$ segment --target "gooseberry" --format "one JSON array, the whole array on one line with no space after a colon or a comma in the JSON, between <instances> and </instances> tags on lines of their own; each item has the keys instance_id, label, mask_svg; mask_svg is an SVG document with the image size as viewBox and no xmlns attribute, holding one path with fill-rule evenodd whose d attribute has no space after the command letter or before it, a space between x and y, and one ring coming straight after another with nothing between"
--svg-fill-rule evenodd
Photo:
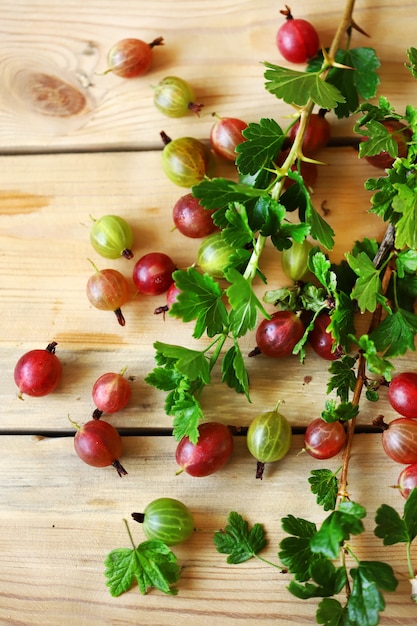
<instances>
[{"instance_id":1,"label":"gooseberry","mask_svg":"<svg viewBox=\"0 0 417 626\"><path fill-rule=\"evenodd\" d=\"M108 372L100 376L95 382L92 389L92 398L96 408L91 416L95 419L99 419L103 413L113 414L123 409L129 401L131 396L131 389L129 381L124 377L125 369L118 373Z\"/></svg>"},{"instance_id":2,"label":"gooseberry","mask_svg":"<svg viewBox=\"0 0 417 626\"><path fill-rule=\"evenodd\" d=\"M309 271L308 266L309 254L313 246L306 238L301 243L294 240L290 248L282 250L281 261L282 268L288 278L295 282L304 280Z\"/></svg>"},{"instance_id":3,"label":"gooseberry","mask_svg":"<svg viewBox=\"0 0 417 626\"><path fill-rule=\"evenodd\" d=\"M173 282L172 274L176 269L174 262L167 254L159 252L152 252L144 255L137 261L133 269L133 281L139 292L145 295L159 295L167 291Z\"/></svg>"},{"instance_id":4,"label":"gooseberry","mask_svg":"<svg viewBox=\"0 0 417 626\"><path fill-rule=\"evenodd\" d=\"M304 448L313 458L320 459L326 459L331 458L338 454L344 447L346 440L346 432L340 421L326 422L321 418L317 418L308 425L304 435Z\"/></svg>"},{"instance_id":5,"label":"gooseberry","mask_svg":"<svg viewBox=\"0 0 417 626\"><path fill-rule=\"evenodd\" d=\"M152 64L153 56L153 48L157 46L163 45L163 38L159 37L148 43L136 38L126 38L119 41L111 47L108 53L108 68L105 73L111 72L123 78L132 78L141 76L148 72Z\"/></svg>"},{"instance_id":6,"label":"gooseberry","mask_svg":"<svg viewBox=\"0 0 417 626\"><path fill-rule=\"evenodd\" d=\"M47 395L56 389L61 380L62 374L62 365L55 353L57 342L52 342L44 349L37 349L31 350L22 355L17 362L14 369L14 379L16 384L19 389L19 397L26 393L28 396L39 397Z\"/></svg>"},{"instance_id":7,"label":"gooseberry","mask_svg":"<svg viewBox=\"0 0 417 626\"><path fill-rule=\"evenodd\" d=\"M168 76L161 80L154 89L154 103L156 107L160 112L169 117L176 118L182 117L191 111L197 114L201 111L203 104L196 104L195 99L194 90L188 82L176 76Z\"/></svg>"},{"instance_id":8,"label":"gooseberry","mask_svg":"<svg viewBox=\"0 0 417 626\"><path fill-rule=\"evenodd\" d=\"M142 513L132 513L132 518L143 525L143 530L148 540L158 540L169 546L178 544L186 540L192 533L194 529L194 521L193 516L188 508L180 501L176 499L168 497L162 497L152 501L147 505Z\"/></svg>"},{"instance_id":9,"label":"gooseberry","mask_svg":"<svg viewBox=\"0 0 417 626\"><path fill-rule=\"evenodd\" d=\"M291 355L295 346L302 337L305 331L305 326L299 315L292 311L288 310L283 310L273 313L270 319L265 318L260 323L256 331L256 348L249 353L249 357L261 353L274 358L282 358Z\"/></svg>"},{"instance_id":10,"label":"gooseberry","mask_svg":"<svg viewBox=\"0 0 417 626\"><path fill-rule=\"evenodd\" d=\"M174 205L172 214L175 227L184 235L191 238L201 238L206 237L218 229L211 218L216 209L210 210L206 209L192 193L187 193L179 198Z\"/></svg>"},{"instance_id":11,"label":"gooseberry","mask_svg":"<svg viewBox=\"0 0 417 626\"><path fill-rule=\"evenodd\" d=\"M403 372L393 377L389 384L388 391L388 399L393 409L403 416L410 418L417 418L417 373L411 372Z\"/></svg>"},{"instance_id":12,"label":"gooseberry","mask_svg":"<svg viewBox=\"0 0 417 626\"><path fill-rule=\"evenodd\" d=\"M127 259L131 259L133 255L131 248L133 244L133 232L131 226L123 218L116 215L107 215L95 220L90 230L90 241L95 251L103 257L111 259L115 259L121 256Z\"/></svg>"},{"instance_id":13,"label":"gooseberry","mask_svg":"<svg viewBox=\"0 0 417 626\"><path fill-rule=\"evenodd\" d=\"M252 420L247 432L247 444L249 451L257 461L256 478L261 479L263 478L264 467L265 463L275 462L282 459L288 452L290 448L292 439L292 430L289 422L278 410L273 410L259 415Z\"/></svg>"},{"instance_id":14,"label":"gooseberry","mask_svg":"<svg viewBox=\"0 0 417 626\"><path fill-rule=\"evenodd\" d=\"M344 353L342 346L336 345L336 341L330 331L327 330L331 322L330 316L327 312L323 311L315 318L313 328L308 335L308 340L315 353L322 358L326 360L335 360L340 358Z\"/></svg>"},{"instance_id":15,"label":"gooseberry","mask_svg":"<svg viewBox=\"0 0 417 626\"><path fill-rule=\"evenodd\" d=\"M175 184L181 187L191 187L199 182L212 172L214 162L212 154L207 146L199 140L192 137L182 137L172 140L162 131L161 136L165 145L162 152L162 168L167 177Z\"/></svg>"},{"instance_id":16,"label":"gooseberry","mask_svg":"<svg viewBox=\"0 0 417 626\"><path fill-rule=\"evenodd\" d=\"M102 310L110 310L114 312L118 321L121 326L125 326L125 319L122 313L121 308L127 301L129 297L129 285L125 277L117 270L111 268L100 270L96 268L96 272L88 279L86 290L88 299L95 308Z\"/></svg>"},{"instance_id":17,"label":"gooseberry","mask_svg":"<svg viewBox=\"0 0 417 626\"><path fill-rule=\"evenodd\" d=\"M286 21L282 24L278 30L276 38L277 47L279 51L286 60L292 63L305 63L310 59L316 56L320 46L318 33L312 24L307 20L298 18L294 19L288 6L285 11L280 12L286 16Z\"/></svg>"},{"instance_id":18,"label":"gooseberry","mask_svg":"<svg viewBox=\"0 0 417 626\"><path fill-rule=\"evenodd\" d=\"M188 474L195 477L204 477L213 474L222 468L229 460L233 451L234 444L233 437L229 428L225 425L219 422L204 422L198 428L198 440L194 444L187 435L178 442L175 455L176 461L181 468L178 473L184 471Z\"/></svg>"},{"instance_id":19,"label":"gooseberry","mask_svg":"<svg viewBox=\"0 0 417 626\"><path fill-rule=\"evenodd\" d=\"M221 232L218 232L206 237L199 247L197 255L197 263L203 272L205 272L215 278L223 278L225 270L230 263L231 256L236 250L227 242L223 238Z\"/></svg>"},{"instance_id":20,"label":"gooseberry","mask_svg":"<svg viewBox=\"0 0 417 626\"><path fill-rule=\"evenodd\" d=\"M211 128L210 135L210 142L214 151L226 159L231 161L235 161L237 156L236 146L246 140L242 133L248 126L246 122L237 118L229 117L220 117Z\"/></svg>"},{"instance_id":21,"label":"gooseberry","mask_svg":"<svg viewBox=\"0 0 417 626\"><path fill-rule=\"evenodd\" d=\"M112 465L116 470L119 476L127 475L127 472L118 460L122 453L123 449L123 445L122 440L117 430L109 423L105 421L92 419L81 426L71 421L76 427L77 431L74 437L74 447L77 454L86 464L96 467L106 467Z\"/></svg>"}]
</instances>

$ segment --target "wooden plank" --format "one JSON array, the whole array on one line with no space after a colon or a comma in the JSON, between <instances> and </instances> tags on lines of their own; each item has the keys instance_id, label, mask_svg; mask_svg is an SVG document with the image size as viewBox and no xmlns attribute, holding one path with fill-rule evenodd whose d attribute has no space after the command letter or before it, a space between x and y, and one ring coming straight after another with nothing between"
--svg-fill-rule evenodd
<instances>
[{"instance_id":1,"label":"wooden plank","mask_svg":"<svg viewBox=\"0 0 417 626\"><path fill-rule=\"evenodd\" d=\"M241 117L249 123L263 117L273 117L285 127L293 110L264 91L263 61L287 65L276 49L275 34L283 19L277 4L272 10L270 2L254 0L227 2L220 0L196 4L185 1L160 0L148 3L126 0L118 6L117 16L104 0L91 0L87 5L79 0L72 2L70 12L52 0L40 3L32 2L3 2L0 11L3 35L0 44L0 78L4 86L0 98L0 142L2 152L46 151L67 149L156 148L159 144L159 133L163 128L172 136L193 135L207 139L213 121L211 113ZM394 106L402 106L415 100L415 80L404 67L405 51L415 44L414 27L416 8L412 0L403 1L400 6L389 0L383 0L376 6L363 0L357 0L354 19L369 34L369 38L354 32L352 45L374 47L381 60L379 93L389 98ZM155 61L151 73L139 79L125 80L111 74L103 75L107 67L107 51L120 39L133 36L151 41L158 36L164 36L166 45L155 51ZM152 97L152 88L164 75L180 75L194 86L197 99L204 103L204 114L199 118L191 115L179 120L170 120L155 110ZM301 7L292 7L300 16L312 21L319 32L323 46L329 46L341 16L342 6L337 0L326 2L326 11L312 0L306 0ZM352 137L352 120L333 119L333 137ZM54 88L46 75L65 82L65 97ZM58 109L50 104L58 101Z\"/></svg>"},{"instance_id":2,"label":"wooden plank","mask_svg":"<svg viewBox=\"0 0 417 626\"><path fill-rule=\"evenodd\" d=\"M92 412L91 388L95 380L106 371L118 371L127 366L132 382L133 398L128 410L114 419L119 427L165 428L171 426L171 419L164 414L162 394L145 385L143 377L155 367L153 342L157 340L191 346L206 345L191 338L193 326L172 318L153 315L155 307L165 303L165 297L155 298L136 294L132 283L131 301L123 308L127 325L120 328L113 313L100 311L91 307L85 294L86 282L93 271L89 258L100 268L111 267L118 269L130 280L134 261L147 251L160 250L170 255L180 268L195 263L199 241L187 238L172 229L172 208L177 199L187 191L172 184L161 173L160 152L138 153L21 156L1 158L3 182L0 188L0 269L2 292L2 327L0 361L0 401L3 409L0 426L2 430L69 430L68 413L75 419L85 421ZM328 364L310 353L303 369L297 357L276 361L262 356L247 360L252 388L252 405L222 385L215 372L215 395L209 390L206 396L207 410L236 425L246 426L257 411L270 409L280 399L285 401L289 419L296 425L306 425L324 406ZM369 213L369 192L364 190L363 181L377 171L358 159L353 148L325 150L320 158L332 165L321 167L314 197L317 211L324 202L329 222L337 234L332 258L340 261L356 239L368 236L381 237L383 231L378 218ZM26 397L23 402L18 399L12 372L16 361L26 350L45 347L53 339L64 366L63 382L55 393L43 399ZM89 243L90 215L96 218L109 213L119 214L130 222L135 234L134 259L109 261L98 256ZM279 256L270 246L261 265L271 289L289 284L280 267ZM369 425L380 407L366 402L363 423ZM242 339L242 351L247 354L256 345L254 332ZM234 177L234 167L220 164L219 175ZM415 360L413 354L399 361L398 367L414 367ZM255 287L261 298L266 287L259 281ZM305 385L305 376L312 380ZM366 320L358 319L359 326Z\"/></svg>"},{"instance_id":3,"label":"wooden plank","mask_svg":"<svg viewBox=\"0 0 417 626\"><path fill-rule=\"evenodd\" d=\"M244 437L235 437L235 450L229 463L217 474L199 480L184 474L176 476L172 437L124 437L125 451L123 461L130 474L120 479L112 468L95 469L85 465L74 455L71 438L38 438L22 436L2 436L3 453L0 458L0 485L3 498L0 513L0 623L12 624L60 626L66 624L86 625L139 623L153 626L175 622L182 626L207 623L218 624L282 625L312 623L317 601L298 601L286 591L289 575L256 560L234 566L225 564L225 556L217 553L213 544L213 533L223 527L230 510L239 511L250 523L261 522L267 531L268 545L261 555L277 564L278 545L284 535L280 527L280 518L290 513L320 524L326 515L316 504L306 482L310 469L324 466L336 470L341 460L336 458L323 464L299 453L303 440L297 435L288 456L281 462L268 466L262 483L254 478L254 460L248 456ZM111 598L105 584L103 560L110 550L130 545L122 520L135 511L141 511L152 499L169 495L187 503L195 518L196 531L188 541L172 548L182 568L177 597L168 597L155 590L143 598L135 588L118 598ZM352 500L366 504L365 533L351 540L352 548L360 559L389 560L401 582L396 593L386 594L386 609L380 621L382 626L415 625L416 609L409 599L405 550L400 546L385 548L373 534L375 510L384 502L401 511L404 500L391 486L395 483L400 466L382 457L378 438L374 435L356 435L349 484ZM132 520L129 524L136 543L145 539L143 532ZM414 546L412 558L417 554Z\"/></svg>"}]
</instances>

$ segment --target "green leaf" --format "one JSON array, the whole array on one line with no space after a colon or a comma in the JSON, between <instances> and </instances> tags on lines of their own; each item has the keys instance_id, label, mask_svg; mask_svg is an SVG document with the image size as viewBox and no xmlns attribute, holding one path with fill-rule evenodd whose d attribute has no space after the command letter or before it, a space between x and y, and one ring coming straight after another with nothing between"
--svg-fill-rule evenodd
<instances>
[{"instance_id":1,"label":"green leaf","mask_svg":"<svg viewBox=\"0 0 417 626\"><path fill-rule=\"evenodd\" d=\"M354 418L358 415L359 411L359 407L351 402L343 402L339 404L332 400L328 400L325 404L325 410L321 412L321 417L324 421L328 422L343 421L348 421Z\"/></svg>"},{"instance_id":2,"label":"green leaf","mask_svg":"<svg viewBox=\"0 0 417 626\"><path fill-rule=\"evenodd\" d=\"M414 78L417 78L417 49L413 47L410 47L407 51L407 55L409 63L406 63L405 66L409 69L411 73Z\"/></svg>"},{"instance_id":3,"label":"green leaf","mask_svg":"<svg viewBox=\"0 0 417 626\"><path fill-rule=\"evenodd\" d=\"M309 261L308 263L310 271L312 271L320 282L327 290L330 295L335 296L337 295L337 276L331 269L331 263L327 257L319 248L315 248L310 252Z\"/></svg>"},{"instance_id":4,"label":"green leaf","mask_svg":"<svg viewBox=\"0 0 417 626\"><path fill-rule=\"evenodd\" d=\"M396 228L395 245L398 249L402 249L406 247L413 248L417 248L417 185L410 186L410 181L408 185L399 183L393 185L397 191L397 195L392 199L392 207L400 216L396 223Z\"/></svg>"},{"instance_id":5,"label":"green leaf","mask_svg":"<svg viewBox=\"0 0 417 626\"><path fill-rule=\"evenodd\" d=\"M158 540L151 540L139 544L136 549L117 549L110 552L105 559L105 575L107 579L106 583L112 596L116 597L129 590L136 579L141 594L146 594L148 590L153 587L171 596L177 594L177 589L172 587L179 579L180 571L175 554L162 542Z\"/></svg>"},{"instance_id":6,"label":"green leaf","mask_svg":"<svg viewBox=\"0 0 417 626\"><path fill-rule=\"evenodd\" d=\"M208 180L205 179L191 188L193 195L199 199L201 203L206 209L213 210L227 209L230 203L238 202L243 203L262 197L269 197L268 191L264 189L259 189L246 184L236 182L222 178L215 178ZM217 210L213 217L216 224L221 227L227 226L227 220L222 220L218 221L218 217L225 214Z\"/></svg>"},{"instance_id":7,"label":"green leaf","mask_svg":"<svg viewBox=\"0 0 417 626\"><path fill-rule=\"evenodd\" d=\"M196 444L199 436L198 427L199 424L204 417L204 415L199 402L194 395L190 394L184 394L175 401L172 405L169 414L174 416L173 423L173 435L175 440L177 441L181 440L184 436L188 436L191 442Z\"/></svg>"},{"instance_id":8,"label":"green leaf","mask_svg":"<svg viewBox=\"0 0 417 626\"><path fill-rule=\"evenodd\" d=\"M387 504L382 504L377 510L375 517L376 525L374 532L376 536L383 540L383 544L386 546L390 546L394 544L403 542L406 543L410 540L404 520L399 515L395 509Z\"/></svg>"},{"instance_id":9,"label":"green leaf","mask_svg":"<svg viewBox=\"0 0 417 626\"><path fill-rule=\"evenodd\" d=\"M236 163L239 173L245 175L247 174L252 175L256 174L259 169L266 167L270 167L271 163L275 160L282 147L285 137L285 135L277 122L273 119L262 118L258 123L251 122L242 133L245 140L236 147L237 156Z\"/></svg>"},{"instance_id":10,"label":"green leaf","mask_svg":"<svg viewBox=\"0 0 417 626\"><path fill-rule=\"evenodd\" d=\"M353 502L342 502L339 506L338 510L332 512L323 522L320 528L310 541L310 546L313 553L317 553L330 559L336 559L344 542L349 539L351 534L356 535L362 533L364 529L361 519L366 513L363 507Z\"/></svg>"},{"instance_id":11,"label":"green leaf","mask_svg":"<svg viewBox=\"0 0 417 626\"><path fill-rule=\"evenodd\" d=\"M353 588L347 604L347 615L352 625L376 626L379 622L379 613L385 609L385 601L378 587L380 586L385 589L387 585L390 591L394 590L397 582L393 576L391 567L383 563L373 563L361 562L358 568L354 568L350 570L353 581ZM391 569L391 575L388 573Z\"/></svg>"},{"instance_id":12,"label":"green leaf","mask_svg":"<svg viewBox=\"0 0 417 626\"><path fill-rule=\"evenodd\" d=\"M335 508L338 491L338 479L333 471L326 469L317 469L311 471L311 475L308 480L309 484L310 484L312 493L316 495L316 501L318 505L322 506L325 511L332 510Z\"/></svg>"},{"instance_id":13,"label":"green leaf","mask_svg":"<svg viewBox=\"0 0 417 626\"><path fill-rule=\"evenodd\" d=\"M342 402L347 402L349 398L349 393L354 391L356 384L356 375L353 369L356 360L348 355L344 355L341 359L334 361L330 364L329 371L332 375L329 379L327 385L327 393L330 394L334 389Z\"/></svg>"},{"instance_id":14,"label":"green leaf","mask_svg":"<svg viewBox=\"0 0 417 626\"><path fill-rule=\"evenodd\" d=\"M404 516L400 517L399 513L391 506L384 504L377 509L375 518L376 524L374 534L383 540L383 545L393 545L397 543L411 543L417 535L417 488L414 488L410 493L406 501L404 508Z\"/></svg>"},{"instance_id":15,"label":"green leaf","mask_svg":"<svg viewBox=\"0 0 417 626\"><path fill-rule=\"evenodd\" d=\"M229 225L228 227L223 229L222 234L223 239L231 248L242 248L255 242L255 235L249 224L246 206L242 203L236 202L229 205L229 207L226 211L225 215Z\"/></svg>"},{"instance_id":16,"label":"green leaf","mask_svg":"<svg viewBox=\"0 0 417 626\"><path fill-rule=\"evenodd\" d=\"M248 523L241 515L236 512L232 512L228 514L227 524L224 530L216 531L214 535L214 542L218 552L228 554L227 563L239 564L257 555L266 545L265 532L262 525L256 522L250 529Z\"/></svg>"},{"instance_id":17,"label":"green leaf","mask_svg":"<svg viewBox=\"0 0 417 626\"><path fill-rule=\"evenodd\" d=\"M316 584L308 582L301 584L294 581L290 582L288 589L292 594L301 599L307 599L315 597L323 597L335 595L341 591L346 582L346 571L344 567L340 567L336 569L332 562L326 559L322 558L314 561L311 565L310 570L311 578Z\"/></svg>"},{"instance_id":18,"label":"green leaf","mask_svg":"<svg viewBox=\"0 0 417 626\"><path fill-rule=\"evenodd\" d=\"M365 334L358 339L352 338L363 352L363 356L365 357L369 370L375 374L382 376L388 381L390 381L392 373L394 369L394 365L386 359L379 356L374 342Z\"/></svg>"},{"instance_id":19,"label":"green leaf","mask_svg":"<svg viewBox=\"0 0 417 626\"><path fill-rule=\"evenodd\" d=\"M315 209L310 200L307 203L305 214L305 220L310 226L311 236L322 244L327 250L331 250L334 245L334 236L335 234L333 230L330 226Z\"/></svg>"},{"instance_id":20,"label":"green leaf","mask_svg":"<svg viewBox=\"0 0 417 626\"><path fill-rule=\"evenodd\" d=\"M417 486L410 491L404 507L404 519L410 539L411 543L417 536Z\"/></svg>"},{"instance_id":21,"label":"green leaf","mask_svg":"<svg viewBox=\"0 0 417 626\"><path fill-rule=\"evenodd\" d=\"M334 109L338 102L344 102L345 98L336 87L326 82L320 77L320 73L313 73L303 72L265 62L264 64L267 69L264 74L266 80L265 89L288 104L304 106L310 98L318 107L330 110Z\"/></svg>"},{"instance_id":22,"label":"green leaf","mask_svg":"<svg viewBox=\"0 0 417 626\"><path fill-rule=\"evenodd\" d=\"M198 351L177 345L167 344L158 341L154 343L155 350L161 354L175 362L175 367L177 371L191 380L199 379L203 384L209 384L210 380L210 371L209 362L204 351Z\"/></svg>"},{"instance_id":23,"label":"green leaf","mask_svg":"<svg viewBox=\"0 0 417 626\"><path fill-rule=\"evenodd\" d=\"M250 402L249 387L249 377L241 351L237 343L234 343L225 354L222 361L222 382L226 382L228 386L235 389L237 393L244 393Z\"/></svg>"},{"instance_id":24,"label":"green leaf","mask_svg":"<svg viewBox=\"0 0 417 626\"><path fill-rule=\"evenodd\" d=\"M361 252L356 256L346 252L347 260L350 266L358 276L355 286L352 292L352 298L356 299L362 313L366 311L374 312L378 302L386 301L381 294L382 287L380 277L380 271L376 269L371 260L365 252Z\"/></svg>"},{"instance_id":25,"label":"green leaf","mask_svg":"<svg viewBox=\"0 0 417 626\"><path fill-rule=\"evenodd\" d=\"M331 68L327 76L326 81L336 87L344 97L345 101L337 104L334 111L338 118L349 117L351 113L355 113L358 109L360 97L366 100L375 97L378 85L380 81L376 70L380 67L380 63L373 48L362 47L343 50L339 49L336 54L335 61L352 69L336 67ZM322 53L309 62L308 71L319 71L323 63L323 55Z\"/></svg>"},{"instance_id":26,"label":"green leaf","mask_svg":"<svg viewBox=\"0 0 417 626\"><path fill-rule=\"evenodd\" d=\"M386 317L370 335L370 340L374 342L377 352L383 352L385 357L395 357L403 355L408 350L415 351L415 336L417 333L417 315L413 313L400 309Z\"/></svg>"},{"instance_id":27,"label":"green leaf","mask_svg":"<svg viewBox=\"0 0 417 626\"><path fill-rule=\"evenodd\" d=\"M208 274L203 275L192 266L185 270L178 270L173 273L173 279L180 291L177 301L171 306L170 315L182 318L184 322L196 320L193 336L198 339L206 332L208 336L212 337L223 332L228 319L225 305L222 299L223 292L218 283Z\"/></svg>"},{"instance_id":28,"label":"green leaf","mask_svg":"<svg viewBox=\"0 0 417 626\"><path fill-rule=\"evenodd\" d=\"M383 151L387 152L394 158L398 156L398 145L389 130L381 122L374 120L370 120L367 125L367 133L370 135L366 141L361 141L359 145L359 157L362 158L376 155Z\"/></svg>"},{"instance_id":29,"label":"green leaf","mask_svg":"<svg viewBox=\"0 0 417 626\"><path fill-rule=\"evenodd\" d=\"M344 608L338 600L331 598L325 598L319 603L316 615L316 622L325 626L347 626L347 623L345 619L346 613L346 608Z\"/></svg>"},{"instance_id":30,"label":"green leaf","mask_svg":"<svg viewBox=\"0 0 417 626\"><path fill-rule=\"evenodd\" d=\"M417 250L411 249L406 249L408 250L403 250L398 253L396 259L396 267L399 278L404 278L408 272L408 274L415 274L417 271ZM411 276L407 276L407 280L409 280Z\"/></svg>"},{"instance_id":31,"label":"green leaf","mask_svg":"<svg viewBox=\"0 0 417 626\"><path fill-rule=\"evenodd\" d=\"M258 309L265 317L269 317L262 304L255 294L252 288L251 282L242 276L238 271L233 268L229 268L225 273L225 277L231 283L226 292L232 309L229 314L229 329L235 338L245 335L249 330L253 330L257 323L257 317Z\"/></svg>"},{"instance_id":32,"label":"green leaf","mask_svg":"<svg viewBox=\"0 0 417 626\"><path fill-rule=\"evenodd\" d=\"M282 539L279 545L280 549L278 556L281 561L294 576L296 580L303 582L309 580L310 576L310 567L312 563L320 558L320 555L313 553L310 547L310 540L316 534L317 529L315 524L306 520L289 515L281 520L283 530L293 536L286 537Z\"/></svg>"}]
</instances>

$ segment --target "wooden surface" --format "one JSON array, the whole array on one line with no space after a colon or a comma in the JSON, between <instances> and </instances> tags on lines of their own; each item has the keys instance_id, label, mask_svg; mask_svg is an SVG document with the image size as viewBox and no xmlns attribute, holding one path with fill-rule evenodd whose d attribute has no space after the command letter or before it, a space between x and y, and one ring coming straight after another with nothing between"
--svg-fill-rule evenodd
<instances>
[{"instance_id":1,"label":"wooden surface","mask_svg":"<svg viewBox=\"0 0 417 626\"><path fill-rule=\"evenodd\" d=\"M159 133L163 128L170 136L193 135L207 140L214 111L252 121L271 116L283 125L291 110L263 90L262 60L283 64L273 40L280 22L279 4L256 0L195 2L166 0L107 2L100 0L66 3L11 0L1 3L0 80L0 305L1 309L0 392L0 492L0 624L93 626L97 624L154 625L314 624L315 603L296 600L285 590L290 577L255 560L231 567L213 546L213 533L223 526L231 509L265 525L269 541L265 556L275 561L281 535L280 518L290 513L319 522L323 516L307 486L309 470L324 466L301 453L302 434L295 435L289 456L268 470L262 482L254 480L254 461L248 454L243 436L235 436L235 453L224 471L202 480L176 474L171 420L163 411L164 396L143 382L154 365L152 344L156 340L192 345L191 326L152 313L165 299L138 296L132 287L131 301L123 308L127 326L119 327L113 314L91 308L84 289L91 272L90 257L100 268L115 267L130 277L134 261L105 261L91 249L88 231L92 218L115 212L130 221L135 233L134 260L152 249L167 252L180 268L194 263L199 242L172 230L172 205L185 191L169 182L162 173ZM112 599L105 585L103 560L110 550L129 545L122 520L156 497L167 495L183 500L194 513L197 528L191 539L174 550L183 569L176 598L154 591L143 597L136 589ZM259 356L249 362L252 404L221 385L218 376L202 400L207 418L246 427L254 416L283 400L282 410L298 432L321 413L326 397L327 365L310 353L302 369L296 358L277 362ZM352 121L332 121L332 144L319 156L327 165L321 166L314 196L315 207L325 207L337 238L332 258L339 261L357 238L381 236L383 226L369 211L369 196L362 183L376 171L358 160L352 141ZM404 68L405 50L415 43L415 2L358 1L354 18L371 37L354 34L354 44L375 46L382 63L380 91L398 108L416 100L416 85ZM84 422L92 412L91 386L100 374L125 367L132 380L132 398L126 410L110 419L123 435L126 477L119 479L112 468L96 470L81 463L73 450L73 429L67 417ZM402 468L383 456L379 433L355 435L349 487L353 499L367 506L366 533L354 543L362 558L389 560L400 578L406 575L405 551L385 548L373 535L375 509L384 501L401 510L404 502L392 486ZM63 380L58 390L47 398L18 398L13 378L14 363L26 350L45 346L53 340L58 342L57 352L63 364ZM106 74L106 50L121 37L136 36L148 41L162 35L166 45L155 51L155 65L146 77L128 81ZM151 85L170 73L191 81L205 110L202 116L170 120L153 109ZM79 114L62 117L41 113L27 89L34 72L44 72L72 84L85 106ZM316 24L324 45L329 45L344 3L329 0L325 9L310 0L291 8ZM396 594L387 594L381 625L416 624L417 608L410 604L408 582L402 579ZM363 400L358 425L366 429L378 413L393 417L384 392L377 406ZM271 248L263 261L270 288L283 285L285 279ZM218 161L216 174L234 177L234 166ZM399 369L416 368L415 355L398 360ZM254 336L247 336L241 344L249 352L254 346ZM144 538L140 526L131 529L138 542ZM323 464L336 470L341 458Z\"/></svg>"}]
</instances>

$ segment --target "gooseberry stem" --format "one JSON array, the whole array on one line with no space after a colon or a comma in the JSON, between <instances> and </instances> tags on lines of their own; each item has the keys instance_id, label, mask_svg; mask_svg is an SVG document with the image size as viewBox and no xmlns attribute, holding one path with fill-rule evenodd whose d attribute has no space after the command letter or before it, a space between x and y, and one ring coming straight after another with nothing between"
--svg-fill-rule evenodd
<instances>
[{"instance_id":1,"label":"gooseberry stem","mask_svg":"<svg viewBox=\"0 0 417 626\"><path fill-rule=\"evenodd\" d=\"M133 539L128 523L126 519L123 519L123 521L125 525L128 535L134 550L136 549L136 546L133 540Z\"/></svg>"}]
</instances>

